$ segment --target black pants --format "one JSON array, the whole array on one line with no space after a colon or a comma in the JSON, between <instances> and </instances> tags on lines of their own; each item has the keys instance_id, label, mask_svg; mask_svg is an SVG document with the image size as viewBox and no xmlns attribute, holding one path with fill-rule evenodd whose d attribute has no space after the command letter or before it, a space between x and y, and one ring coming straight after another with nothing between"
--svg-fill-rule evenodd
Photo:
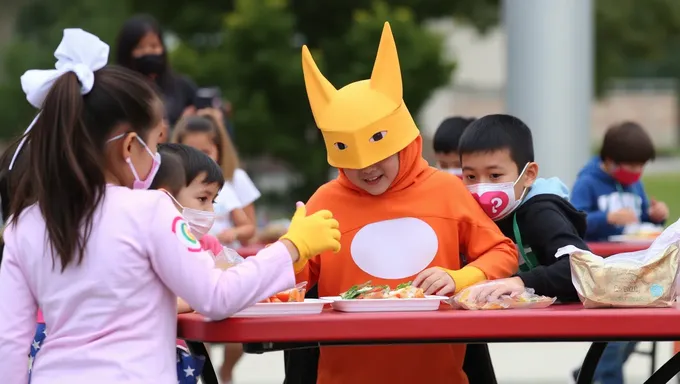
<instances>
[{"instance_id":1,"label":"black pants","mask_svg":"<svg viewBox=\"0 0 680 384\"><path fill-rule=\"evenodd\" d=\"M319 348L311 348L284 352L285 372L285 377L284 384L316 384L317 376L317 368L319 356ZM495 384L497 383L487 344L470 344L467 348L463 368L469 380L469 384Z\"/></svg>"},{"instance_id":2,"label":"black pants","mask_svg":"<svg viewBox=\"0 0 680 384\"><path fill-rule=\"evenodd\" d=\"M319 355L319 348L304 349L287 351L284 352L285 375L284 384L316 384ZM463 368L467 375L470 384L496 384L496 378L487 344L471 344L467 346ZM306 298L318 298L318 292L316 286L306 293Z\"/></svg>"},{"instance_id":3,"label":"black pants","mask_svg":"<svg viewBox=\"0 0 680 384\"><path fill-rule=\"evenodd\" d=\"M317 371L319 356L319 348L310 348L306 349L284 351L285 377L284 384L316 384L317 378ZM318 298L318 290L316 285L306 293L305 298Z\"/></svg>"}]
</instances>

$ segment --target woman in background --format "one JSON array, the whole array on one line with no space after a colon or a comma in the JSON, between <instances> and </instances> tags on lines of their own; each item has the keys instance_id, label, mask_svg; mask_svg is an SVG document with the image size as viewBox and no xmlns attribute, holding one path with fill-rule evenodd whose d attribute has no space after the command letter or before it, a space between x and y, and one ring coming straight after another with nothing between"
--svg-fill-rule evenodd
<instances>
[{"instance_id":1,"label":"woman in background","mask_svg":"<svg viewBox=\"0 0 680 384\"><path fill-rule=\"evenodd\" d=\"M163 39L163 35L158 23L151 15L135 15L128 19L123 25L118 35L115 56L117 64L141 73L157 85L163 97L168 121L171 127L184 115L195 111L194 102L197 88L194 82L186 77L173 72L168 62L167 51Z\"/></svg>"}]
</instances>

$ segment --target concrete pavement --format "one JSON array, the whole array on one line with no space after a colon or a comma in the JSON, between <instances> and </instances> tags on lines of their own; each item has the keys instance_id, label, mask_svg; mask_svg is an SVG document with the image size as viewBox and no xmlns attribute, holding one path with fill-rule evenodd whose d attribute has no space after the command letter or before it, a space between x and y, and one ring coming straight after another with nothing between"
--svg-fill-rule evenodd
<instances>
[{"instance_id":1,"label":"concrete pavement","mask_svg":"<svg viewBox=\"0 0 680 384\"><path fill-rule=\"evenodd\" d=\"M588 343L518 343L516 344L499 344L491 345L491 353L499 384L567 384L570 371L578 366L584 358L589 345ZM272 353L261 355L245 355L235 370L234 384L282 384L284 375L283 358L282 353ZM627 383L642 383L649 375L650 359L640 355L634 355L626 365L625 370ZM657 358L658 364L662 364L671 356L672 348L672 343L665 342L658 345L657 350ZM217 366L221 365L223 348L216 348L211 353ZM649 343L643 343L638 348L645 349L649 348Z\"/></svg>"}]
</instances>

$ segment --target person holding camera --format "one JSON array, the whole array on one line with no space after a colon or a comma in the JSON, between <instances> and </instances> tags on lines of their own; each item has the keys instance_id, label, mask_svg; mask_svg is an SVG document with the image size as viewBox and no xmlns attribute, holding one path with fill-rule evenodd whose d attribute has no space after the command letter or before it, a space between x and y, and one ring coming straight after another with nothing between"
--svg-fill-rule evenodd
<instances>
[{"instance_id":1,"label":"person holding camera","mask_svg":"<svg viewBox=\"0 0 680 384\"><path fill-rule=\"evenodd\" d=\"M140 73L155 83L162 95L170 128L183 116L195 112L195 106L197 87L195 83L190 79L173 71L168 62L167 51L163 38L162 31L156 19L149 15L141 14L130 17L123 25L118 35L115 56L117 64Z\"/></svg>"}]
</instances>

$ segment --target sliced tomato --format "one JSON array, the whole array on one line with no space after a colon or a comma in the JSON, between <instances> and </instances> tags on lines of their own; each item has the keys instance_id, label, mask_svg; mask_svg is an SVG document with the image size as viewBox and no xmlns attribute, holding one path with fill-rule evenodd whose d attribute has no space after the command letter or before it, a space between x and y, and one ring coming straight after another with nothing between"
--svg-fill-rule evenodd
<instances>
[{"instance_id":1,"label":"sliced tomato","mask_svg":"<svg viewBox=\"0 0 680 384\"><path fill-rule=\"evenodd\" d=\"M275 303L280 302L282 301L277 297L272 297L269 299L271 303Z\"/></svg>"},{"instance_id":2,"label":"sliced tomato","mask_svg":"<svg viewBox=\"0 0 680 384\"><path fill-rule=\"evenodd\" d=\"M275 298L279 300L281 302L287 302L291 301L290 299L291 291L290 290L286 291L280 292L275 295Z\"/></svg>"}]
</instances>

